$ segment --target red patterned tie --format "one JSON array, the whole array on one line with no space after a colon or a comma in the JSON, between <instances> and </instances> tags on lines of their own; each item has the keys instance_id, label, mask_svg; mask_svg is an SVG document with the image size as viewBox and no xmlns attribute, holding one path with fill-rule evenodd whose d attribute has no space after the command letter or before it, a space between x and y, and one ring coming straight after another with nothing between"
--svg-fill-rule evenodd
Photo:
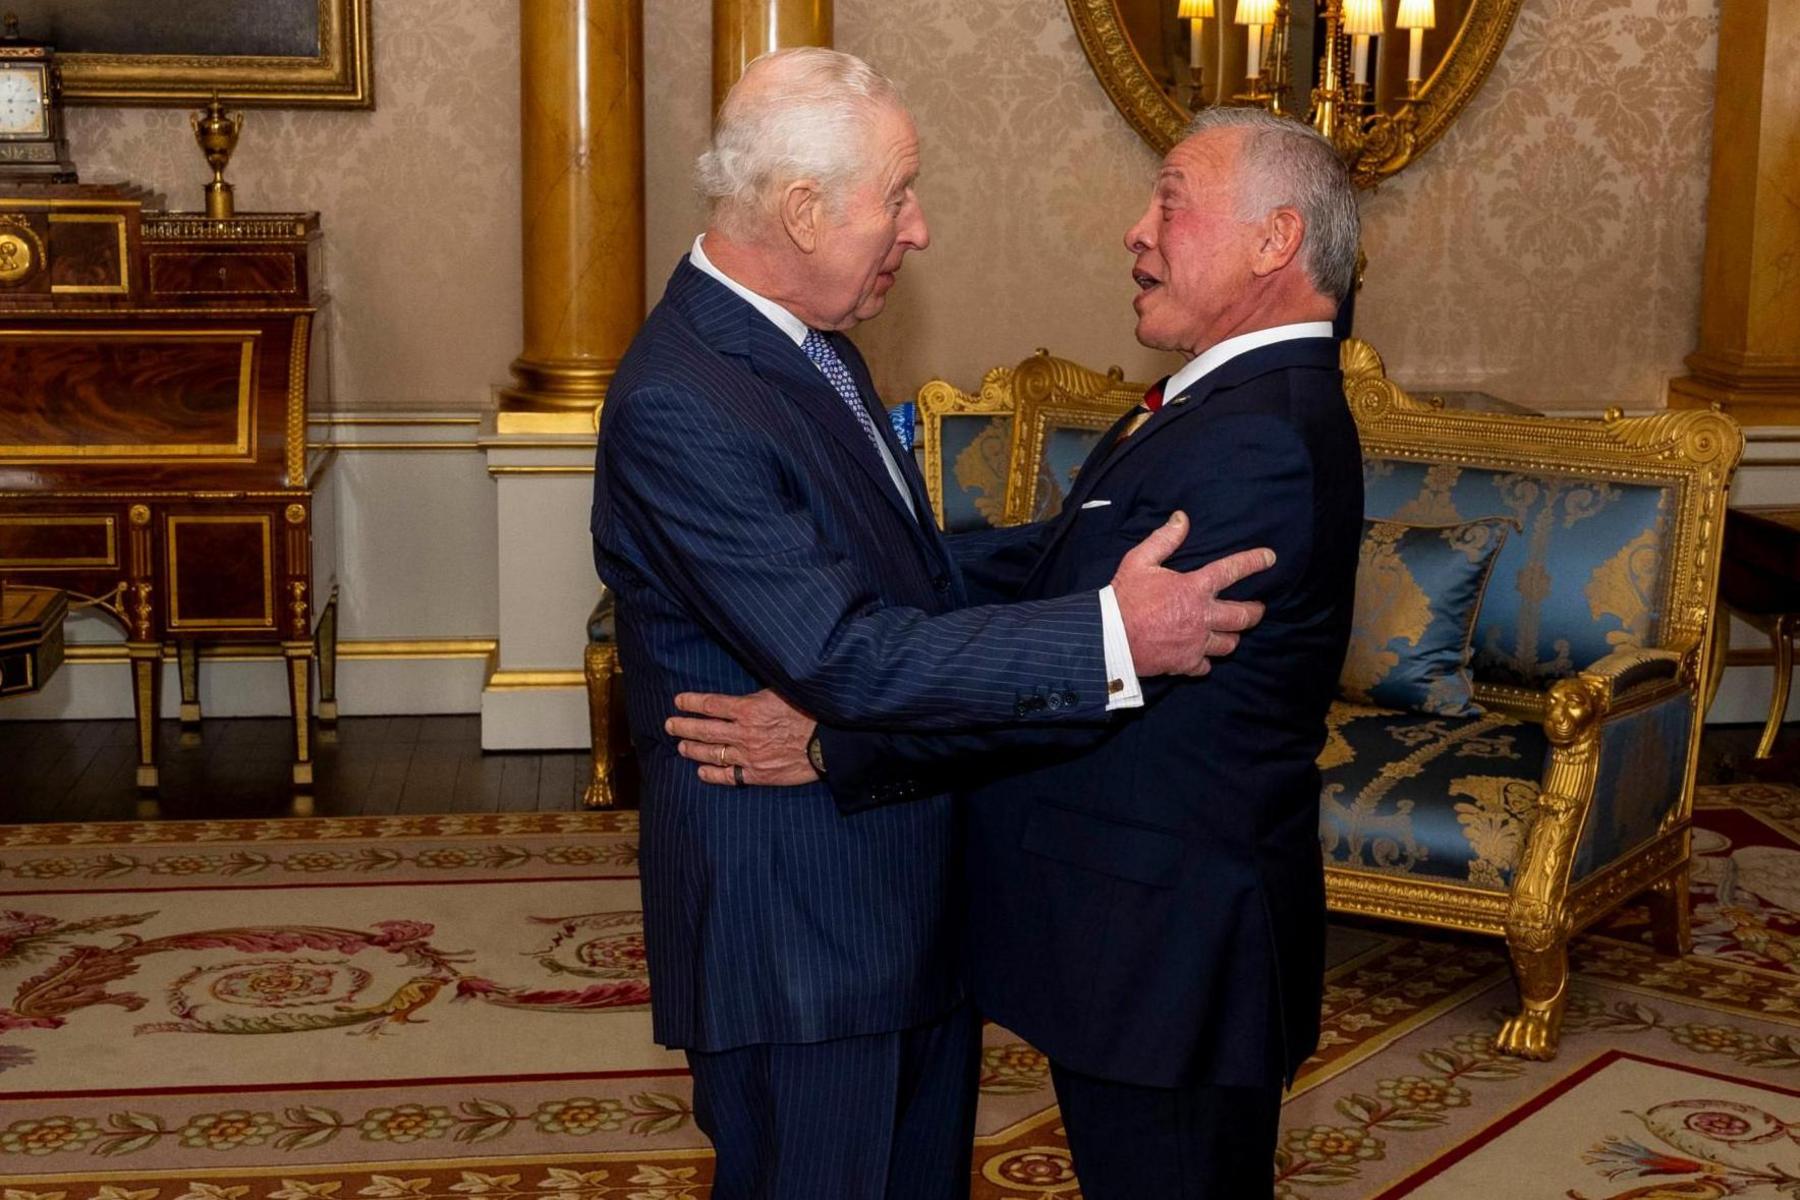
<instances>
[{"instance_id":1,"label":"red patterned tie","mask_svg":"<svg viewBox=\"0 0 1800 1200\"><path fill-rule=\"evenodd\" d=\"M1153 413L1159 410L1163 403L1164 397L1164 390L1169 378L1165 376L1150 387L1146 393L1143 402L1144 407L1148 412Z\"/></svg>"}]
</instances>

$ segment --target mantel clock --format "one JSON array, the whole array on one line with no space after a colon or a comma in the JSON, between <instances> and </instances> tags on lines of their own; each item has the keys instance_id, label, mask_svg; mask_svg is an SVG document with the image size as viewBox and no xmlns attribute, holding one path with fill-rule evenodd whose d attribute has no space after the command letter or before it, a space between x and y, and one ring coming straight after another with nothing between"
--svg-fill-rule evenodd
<instances>
[{"instance_id":1,"label":"mantel clock","mask_svg":"<svg viewBox=\"0 0 1800 1200\"><path fill-rule=\"evenodd\" d=\"M60 73L52 46L20 37L16 16L7 14L0 38L0 185L16 181L71 183L78 179L63 132L60 99Z\"/></svg>"}]
</instances>

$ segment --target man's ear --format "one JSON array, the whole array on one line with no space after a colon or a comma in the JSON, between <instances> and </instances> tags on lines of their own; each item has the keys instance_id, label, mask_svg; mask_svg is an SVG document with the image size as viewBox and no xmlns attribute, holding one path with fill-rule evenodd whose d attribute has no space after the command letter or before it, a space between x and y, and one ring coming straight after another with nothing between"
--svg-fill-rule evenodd
<instances>
[{"instance_id":1,"label":"man's ear","mask_svg":"<svg viewBox=\"0 0 1800 1200\"><path fill-rule=\"evenodd\" d=\"M779 213L784 230L795 247L803 253L811 254L817 249L824 222L824 210L822 190L818 180L802 179L790 183L780 195Z\"/></svg>"},{"instance_id":2,"label":"man's ear","mask_svg":"<svg viewBox=\"0 0 1800 1200\"><path fill-rule=\"evenodd\" d=\"M1296 209L1284 206L1272 210L1263 221L1258 243L1253 253L1252 272L1259 277L1265 277L1284 269L1299 252L1305 234L1305 221Z\"/></svg>"}]
</instances>

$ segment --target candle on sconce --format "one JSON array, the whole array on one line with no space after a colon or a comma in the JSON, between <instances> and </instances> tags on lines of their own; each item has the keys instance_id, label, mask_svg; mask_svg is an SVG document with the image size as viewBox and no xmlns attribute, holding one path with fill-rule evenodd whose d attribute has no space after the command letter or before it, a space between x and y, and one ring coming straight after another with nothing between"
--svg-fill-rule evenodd
<instances>
[{"instance_id":1,"label":"candle on sconce","mask_svg":"<svg viewBox=\"0 0 1800 1200\"><path fill-rule=\"evenodd\" d=\"M1435 9L1433 0L1400 0L1395 26L1410 31L1408 78L1409 82L1419 81L1423 78L1422 69L1423 40L1424 30L1435 27Z\"/></svg>"},{"instance_id":2,"label":"candle on sconce","mask_svg":"<svg viewBox=\"0 0 1800 1200\"><path fill-rule=\"evenodd\" d=\"M1203 20L1215 17L1214 0L1178 0L1177 17L1189 21L1190 45L1190 67L1196 71L1203 66Z\"/></svg>"},{"instance_id":3,"label":"candle on sconce","mask_svg":"<svg viewBox=\"0 0 1800 1200\"><path fill-rule=\"evenodd\" d=\"M1273 24L1275 17L1276 0L1238 0L1234 17L1234 23L1248 27L1248 51L1245 74L1250 78L1260 77L1261 71L1262 38L1264 27Z\"/></svg>"},{"instance_id":4,"label":"candle on sconce","mask_svg":"<svg viewBox=\"0 0 1800 1200\"><path fill-rule=\"evenodd\" d=\"M1369 44L1371 36L1379 36L1385 32L1381 0L1343 0L1343 32L1352 36L1352 56L1353 82L1359 86L1367 83L1368 71Z\"/></svg>"}]
</instances>

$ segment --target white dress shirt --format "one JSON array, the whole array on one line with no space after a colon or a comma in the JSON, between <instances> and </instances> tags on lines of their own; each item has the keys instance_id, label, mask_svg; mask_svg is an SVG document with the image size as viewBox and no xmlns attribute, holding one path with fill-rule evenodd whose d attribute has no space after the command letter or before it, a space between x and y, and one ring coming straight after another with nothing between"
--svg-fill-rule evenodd
<instances>
[{"instance_id":1,"label":"white dress shirt","mask_svg":"<svg viewBox=\"0 0 1800 1200\"><path fill-rule=\"evenodd\" d=\"M717 280L757 310L799 346L803 345L809 331L808 326L785 307L744 287L718 269L705 254L702 244L704 237L704 233L696 238L689 257L695 267ZM898 465L884 440L877 437L874 442L890 478L909 511L918 516L911 495ZM886 419L884 413L875 419Z\"/></svg>"},{"instance_id":2,"label":"white dress shirt","mask_svg":"<svg viewBox=\"0 0 1800 1200\"><path fill-rule=\"evenodd\" d=\"M1131 660L1129 645L1115 594L1110 584L1099 592L1106 674L1109 680L1108 710L1143 706L1143 697ZM745 287L721 271L704 253L702 233L694 241L689 258L695 267L716 280L753 307L799 346L803 344L809 330L803 321L782 305ZM912 498L899 469L884 441L878 439L876 444L895 487L912 511Z\"/></svg>"},{"instance_id":3,"label":"white dress shirt","mask_svg":"<svg viewBox=\"0 0 1800 1200\"><path fill-rule=\"evenodd\" d=\"M1334 335L1331 322L1318 321L1289 324L1258 330L1228 338L1210 347L1192 359L1170 376L1164 390L1165 400L1174 400L1208 374L1226 362L1247 352L1280 342L1310 338L1329 338Z\"/></svg>"}]
</instances>

